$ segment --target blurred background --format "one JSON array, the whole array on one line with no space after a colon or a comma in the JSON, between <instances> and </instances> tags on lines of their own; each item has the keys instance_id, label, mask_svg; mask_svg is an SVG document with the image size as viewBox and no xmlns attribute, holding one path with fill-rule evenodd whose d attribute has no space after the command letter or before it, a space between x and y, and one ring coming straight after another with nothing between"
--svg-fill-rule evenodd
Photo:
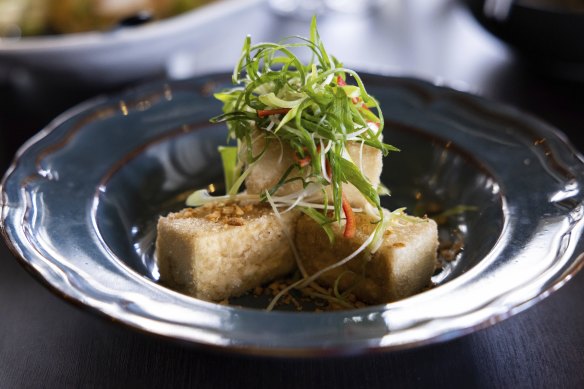
<instances>
[{"instance_id":1,"label":"blurred background","mask_svg":"<svg viewBox=\"0 0 584 389\"><path fill-rule=\"evenodd\" d=\"M584 2L580 0L301 0L61 0L0 0L0 132L2 148L2 166L6 166L16 147L61 112L86 99L102 93L111 93L135 84L165 78L179 79L210 72L229 71L239 54L244 37L249 34L255 42L280 39L289 35L307 35L310 17L318 14L320 33L329 50L348 66L363 71L420 78L511 104L540 116L566 132L577 132L569 125L582 111L584 75ZM554 99L553 107L545 103Z\"/></svg>"},{"instance_id":2,"label":"blurred background","mask_svg":"<svg viewBox=\"0 0 584 389\"><path fill-rule=\"evenodd\" d=\"M95 96L117 92L145 82L188 78L205 73L230 72L247 34L254 42L275 41L290 35L308 35L311 15L317 14L320 34L328 50L348 66L360 71L419 78L508 104L536 116L564 132L578 150L584 151L584 0L571 0L133 0L0 0L0 171L4 173L19 146L64 111ZM404 352L344 360L286 361L230 357L185 347L123 329L85 313L54 296L23 270L0 242L0 387L115 387L122 382L141 387L167 385L213 387L263 386L268 387L376 387L394 383L398 387L449 387L455 378L470 387L584 387L584 306L584 275L580 273L568 284L536 306L500 324L445 344Z\"/></svg>"}]
</instances>

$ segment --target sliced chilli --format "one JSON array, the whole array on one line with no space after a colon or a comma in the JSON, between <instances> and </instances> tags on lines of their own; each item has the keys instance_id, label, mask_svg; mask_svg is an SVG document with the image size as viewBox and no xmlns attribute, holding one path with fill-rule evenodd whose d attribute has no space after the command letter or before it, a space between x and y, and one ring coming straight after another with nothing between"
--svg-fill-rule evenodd
<instances>
[{"instance_id":1,"label":"sliced chilli","mask_svg":"<svg viewBox=\"0 0 584 389\"><path fill-rule=\"evenodd\" d=\"M276 109L257 110L257 116L261 118L273 115L284 114L288 113L290 110L290 108L278 108Z\"/></svg>"},{"instance_id":2,"label":"sliced chilli","mask_svg":"<svg viewBox=\"0 0 584 389\"><path fill-rule=\"evenodd\" d=\"M342 196L342 208L345 215L346 219L345 229L343 235L346 238L353 238L355 234L356 230L356 223L354 214L351 206L349 202L346 198L344 194Z\"/></svg>"}]
</instances>

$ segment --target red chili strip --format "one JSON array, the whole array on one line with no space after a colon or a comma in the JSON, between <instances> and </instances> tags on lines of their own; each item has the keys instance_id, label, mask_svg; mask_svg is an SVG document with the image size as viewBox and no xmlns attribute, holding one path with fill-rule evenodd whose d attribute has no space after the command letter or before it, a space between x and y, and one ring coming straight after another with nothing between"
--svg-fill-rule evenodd
<instances>
[{"instance_id":1,"label":"red chili strip","mask_svg":"<svg viewBox=\"0 0 584 389\"><path fill-rule=\"evenodd\" d=\"M272 115L285 114L289 112L291 108L281 108L277 109L257 110L257 116L261 118Z\"/></svg>"},{"instance_id":2,"label":"red chili strip","mask_svg":"<svg viewBox=\"0 0 584 389\"><path fill-rule=\"evenodd\" d=\"M353 238L355 234L356 230L356 223L353 211L351 206L349 202L343 192L342 197L342 208L345 215L346 220L345 229L343 235L346 238ZM331 167L328 160L326 160L326 169L329 177L332 177Z\"/></svg>"},{"instance_id":3,"label":"red chili strip","mask_svg":"<svg viewBox=\"0 0 584 389\"><path fill-rule=\"evenodd\" d=\"M306 155L304 158L300 158L298 154L296 152L294 155L294 159L297 164L301 167L304 167L309 165L311 161L311 157L310 155Z\"/></svg>"},{"instance_id":4,"label":"red chili strip","mask_svg":"<svg viewBox=\"0 0 584 389\"><path fill-rule=\"evenodd\" d=\"M346 80L343 80L341 76L337 76L337 85L342 86L340 87L345 86L347 85L345 81Z\"/></svg>"},{"instance_id":5,"label":"red chili strip","mask_svg":"<svg viewBox=\"0 0 584 389\"><path fill-rule=\"evenodd\" d=\"M342 196L342 208L345 215L346 219L345 229L343 235L346 238L353 238L355 234L356 230L356 223L353 211L351 206L349 202L346 198L344 194Z\"/></svg>"},{"instance_id":6,"label":"red chili strip","mask_svg":"<svg viewBox=\"0 0 584 389\"><path fill-rule=\"evenodd\" d=\"M326 172L329 177L332 181L332 170L329 162L328 159L325 159L325 164Z\"/></svg>"}]
</instances>

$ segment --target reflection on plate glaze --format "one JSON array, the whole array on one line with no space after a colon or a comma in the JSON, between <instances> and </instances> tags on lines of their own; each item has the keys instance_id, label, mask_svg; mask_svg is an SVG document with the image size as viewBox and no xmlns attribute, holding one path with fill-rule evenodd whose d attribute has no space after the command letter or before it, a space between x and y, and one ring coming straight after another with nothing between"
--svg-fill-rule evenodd
<instances>
[{"instance_id":1,"label":"reflection on plate glaze","mask_svg":"<svg viewBox=\"0 0 584 389\"><path fill-rule=\"evenodd\" d=\"M221 182L221 166L215 148L225 140L225 128L207 123L207 119L221 109L209 94L227 83L228 75L216 75L173 83L148 85L116 97L91 101L61 116L23 148L2 183L2 233L19 259L62 297L129 326L166 337L239 352L285 355L344 354L376 349L401 349L449 339L494 323L532 305L565 283L582 265L582 187L584 172L582 159L556 130L518 111L482 99L415 80L364 75L369 91L379 99L388 118L385 139L404 150L386 159L382 181L393 189L386 207L405 204L411 209L420 201L439 201L446 207L461 204L476 205L480 210L457 215L451 222L465 237L465 249L449 269L435 279L440 286L413 297L391 304L341 312L313 313L266 312L254 309L222 306L190 298L159 285L152 247L157 216L181 206L187 192L213 182Z\"/></svg>"}]
</instances>

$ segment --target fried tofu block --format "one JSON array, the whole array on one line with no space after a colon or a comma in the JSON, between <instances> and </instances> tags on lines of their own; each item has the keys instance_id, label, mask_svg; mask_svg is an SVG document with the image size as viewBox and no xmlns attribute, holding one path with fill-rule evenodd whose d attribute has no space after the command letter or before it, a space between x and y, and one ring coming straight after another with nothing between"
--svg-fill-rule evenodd
<instances>
[{"instance_id":1,"label":"fried tofu block","mask_svg":"<svg viewBox=\"0 0 584 389\"><path fill-rule=\"evenodd\" d=\"M361 143L349 142L347 144L347 152L353 161L362 171L375 189L380 183L380 178L382 171L383 164L381 151L372 147L365 145L361 148ZM353 185L344 183L342 187L343 192L350 204L354 207L363 208L367 202L361 193ZM329 191L329 199L332 195L332 191Z\"/></svg>"},{"instance_id":2,"label":"fried tofu block","mask_svg":"<svg viewBox=\"0 0 584 389\"><path fill-rule=\"evenodd\" d=\"M246 191L250 194L260 194L276 185L280 180L289 167L295 164L294 152L289 145L274 140L268 140L258 132L254 133L252 151L255 156L263 152L263 156L254 164L245 180ZM302 183L298 181L294 181L281 187L276 193L278 195L284 195L302 190ZM290 177L298 177L298 171L294 171ZM245 155L240 155L240 158L245 158ZM247 149L244 146L242 150Z\"/></svg>"},{"instance_id":3,"label":"fried tofu block","mask_svg":"<svg viewBox=\"0 0 584 389\"><path fill-rule=\"evenodd\" d=\"M258 204L216 203L196 208L188 208L159 219L156 252L161 282L172 288L204 300L213 301L220 301L229 297L239 295L255 287L291 272L296 266L287 233L293 240L299 211L293 210L281 215L281 223L277 218L268 204Z\"/></svg>"},{"instance_id":4,"label":"fried tofu block","mask_svg":"<svg viewBox=\"0 0 584 389\"><path fill-rule=\"evenodd\" d=\"M438 233L436 223L431 219L412 218L413 221L400 220L390 223L389 229L385 232L382 245L372 256L368 257L362 253L343 265L324 273L316 282L332 288L337 281L341 292L350 289L357 298L369 304L387 303L405 298L421 291L430 284L430 280L437 264ZM366 214L356 213L357 231L353 238L344 238L342 226L334 225L335 241L332 246L322 228L314 221L305 215L301 216L297 224L296 243L301 260L308 274L310 275L339 261L351 254L364 242L375 228L372 218Z\"/></svg>"},{"instance_id":5,"label":"fried tofu block","mask_svg":"<svg viewBox=\"0 0 584 389\"><path fill-rule=\"evenodd\" d=\"M252 168L245 181L247 193L258 194L276 185L291 165L295 164L294 152L287 144L281 144L274 139L268 145L263 156ZM361 148L361 143L348 142L347 151L356 166L360 167L374 188L379 185L382 168L382 151L366 145ZM367 201L352 184L343 184L343 192L353 207L363 208ZM285 195L302 190L302 183L298 181L293 181L279 188L277 195ZM255 156L264 151L266 139L261 135L255 136L252 150ZM298 177L300 171L296 170L290 177ZM328 193L329 199L332 193ZM319 200L323 197L319 197L315 200Z\"/></svg>"}]
</instances>

